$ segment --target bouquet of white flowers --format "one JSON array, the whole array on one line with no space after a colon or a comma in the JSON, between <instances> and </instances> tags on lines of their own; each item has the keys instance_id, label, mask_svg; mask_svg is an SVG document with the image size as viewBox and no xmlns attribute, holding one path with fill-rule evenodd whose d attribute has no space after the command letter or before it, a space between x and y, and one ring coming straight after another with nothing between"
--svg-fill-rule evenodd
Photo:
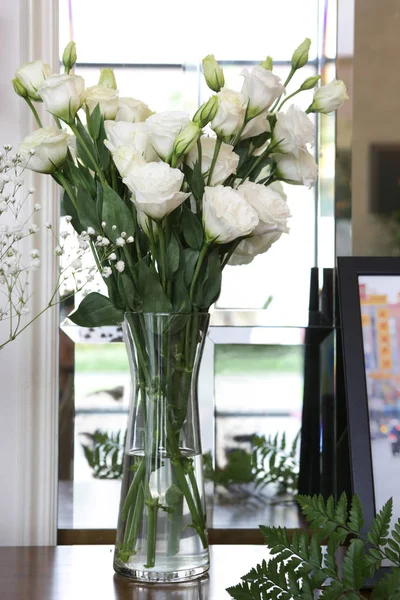
<instances>
[{"instance_id":1,"label":"bouquet of white flowers","mask_svg":"<svg viewBox=\"0 0 400 600\"><path fill-rule=\"evenodd\" d=\"M63 55L65 74L51 74L48 66L38 61L21 66L13 82L16 93L28 101L40 128L22 142L19 150L23 165L35 171L50 174L64 190L63 207L83 245L89 246L108 290L108 296L92 291L69 318L78 325L93 327L126 321L126 338L132 354L136 394L128 436L128 452L123 486L115 565L119 572L147 580L185 579L208 569L207 540L199 438L195 388L199 358L207 324L207 313L220 294L221 274L226 264L247 264L258 254L263 253L288 230L287 223L290 215L282 183L313 186L317 177L317 166L309 148L315 141L315 128L307 113L334 111L347 98L344 83L338 80L317 89L306 113L293 105L282 111L289 98L316 87L320 76L308 77L299 88L286 97L286 88L295 73L307 64L310 40L306 39L293 54L290 72L284 84L274 72L271 56L251 69L242 69L243 83L241 91L226 88L223 70L211 54L203 60L204 77L213 94L192 116L178 111L154 113L141 100L120 97L112 69L102 70L98 84L86 89L84 79L72 72L77 58L74 42L69 43ZM42 128L34 103L40 101L55 120L54 127ZM160 542L158 535L169 538Z\"/></svg>"}]
</instances>

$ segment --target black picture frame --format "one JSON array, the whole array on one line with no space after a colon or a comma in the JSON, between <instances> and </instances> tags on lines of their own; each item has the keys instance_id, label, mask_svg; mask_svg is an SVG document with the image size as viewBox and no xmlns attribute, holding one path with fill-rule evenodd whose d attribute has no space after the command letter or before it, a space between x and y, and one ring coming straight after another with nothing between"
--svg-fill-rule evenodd
<instances>
[{"instance_id":1,"label":"black picture frame","mask_svg":"<svg viewBox=\"0 0 400 600\"><path fill-rule=\"evenodd\" d=\"M350 468L352 487L352 493L357 493L362 501L364 512L364 524L361 533L365 534L370 528L376 513L375 491L372 455L368 395L366 378L359 284L359 276L398 276L400 281L400 257L337 257L337 287L339 303L339 323L341 331L344 376L347 410L350 459ZM377 574L375 581L388 573L389 567L382 567ZM367 582L372 585L374 581ZM337 469L342 468L337 464Z\"/></svg>"}]
</instances>

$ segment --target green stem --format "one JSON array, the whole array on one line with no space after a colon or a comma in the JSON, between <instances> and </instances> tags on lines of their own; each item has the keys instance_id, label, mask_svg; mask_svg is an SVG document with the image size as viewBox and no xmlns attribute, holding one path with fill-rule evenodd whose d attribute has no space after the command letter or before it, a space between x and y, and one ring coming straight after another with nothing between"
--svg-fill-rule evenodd
<instances>
[{"instance_id":1,"label":"green stem","mask_svg":"<svg viewBox=\"0 0 400 600\"><path fill-rule=\"evenodd\" d=\"M285 98L279 106L277 110L279 111L281 110L283 105L290 99L302 91L300 88Z\"/></svg>"},{"instance_id":2,"label":"green stem","mask_svg":"<svg viewBox=\"0 0 400 600\"><path fill-rule=\"evenodd\" d=\"M215 145L214 152L207 180L207 185L208 187L211 183L212 177L215 166L222 143L222 139L219 137L217 137L216 143Z\"/></svg>"},{"instance_id":3,"label":"green stem","mask_svg":"<svg viewBox=\"0 0 400 600\"><path fill-rule=\"evenodd\" d=\"M128 553L132 554L134 551L143 515L144 501L144 497L143 486L140 486L136 497L135 504L130 507L126 526L124 536L122 551Z\"/></svg>"},{"instance_id":4,"label":"green stem","mask_svg":"<svg viewBox=\"0 0 400 600\"><path fill-rule=\"evenodd\" d=\"M125 499L121 515L121 519L124 521L127 519L128 513L131 506L136 499L139 487L143 480L145 473L145 468L146 464L144 459L142 459L136 472L133 479Z\"/></svg>"},{"instance_id":5,"label":"green stem","mask_svg":"<svg viewBox=\"0 0 400 600\"><path fill-rule=\"evenodd\" d=\"M170 508L173 508L173 512L171 517L170 526L168 537L168 543L167 554L170 556L174 556L179 552L180 544L180 538L182 529L183 511L183 504L184 498L183 493L179 498Z\"/></svg>"},{"instance_id":6,"label":"green stem","mask_svg":"<svg viewBox=\"0 0 400 600\"><path fill-rule=\"evenodd\" d=\"M201 540L203 548L208 548L208 543L205 531L205 525L203 515L198 513L196 505L186 479L183 467L179 457L171 459L171 461L174 468L179 485L184 495L193 519L193 525Z\"/></svg>"},{"instance_id":7,"label":"green stem","mask_svg":"<svg viewBox=\"0 0 400 600\"><path fill-rule=\"evenodd\" d=\"M166 290L166 266L165 245L165 241L162 222L157 220L157 227L159 236L160 256L160 261L162 281L162 286L165 292Z\"/></svg>"},{"instance_id":8,"label":"green stem","mask_svg":"<svg viewBox=\"0 0 400 600\"><path fill-rule=\"evenodd\" d=\"M285 88L291 80L294 75L296 71L297 70L292 68L294 67L292 67L288 76L286 80L283 85L284 85ZM278 98L271 109L270 110L271 113L275 111L276 108L279 104L280 100L282 96L279 96Z\"/></svg>"},{"instance_id":9,"label":"green stem","mask_svg":"<svg viewBox=\"0 0 400 600\"><path fill-rule=\"evenodd\" d=\"M198 159L199 166L200 168L200 173L202 173L202 149L200 136L197 141ZM196 197L195 199L196 203L196 214L201 215L202 213L202 204L201 199Z\"/></svg>"},{"instance_id":10,"label":"green stem","mask_svg":"<svg viewBox=\"0 0 400 600\"><path fill-rule=\"evenodd\" d=\"M147 563L143 566L146 568L153 568L155 565L156 541L157 523L158 510L159 510L158 498L152 498L146 501L148 513L148 526L147 549Z\"/></svg>"},{"instance_id":11,"label":"green stem","mask_svg":"<svg viewBox=\"0 0 400 600\"><path fill-rule=\"evenodd\" d=\"M203 246L200 252L193 277L190 289L190 300L193 301L193 299L195 288L196 283L204 260L208 251L209 246L209 242L206 242Z\"/></svg>"},{"instance_id":12,"label":"green stem","mask_svg":"<svg viewBox=\"0 0 400 600\"><path fill-rule=\"evenodd\" d=\"M40 128L44 127L43 126L41 122L40 118L30 98L28 97L25 98L25 99L32 112L37 123Z\"/></svg>"},{"instance_id":13,"label":"green stem","mask_svg":"<svg viewBox=\"0 0 400 600\"><path fill-rule=\"evenodd\" d=\"M202 503L199 491L195 474L193 465L191 465L188 469L188 473L194 496L195 501L199 515L205 516L203 512L203 503Z\"/></svg>"}]
</instances>

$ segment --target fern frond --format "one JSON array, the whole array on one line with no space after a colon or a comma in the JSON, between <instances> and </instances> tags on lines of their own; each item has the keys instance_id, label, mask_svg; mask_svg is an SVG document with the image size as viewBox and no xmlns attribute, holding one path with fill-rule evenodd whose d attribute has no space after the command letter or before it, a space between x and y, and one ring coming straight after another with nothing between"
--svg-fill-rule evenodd
<instances>
[{"instance_id":1,"label":"fern frond","mask_svg":"<svg viewBox=\"0 0 400 600\"><path fill-rule=\"evenodd\" d=\"M352 499L350 512L349 515L349 519L347 525L353 532L359 533L364 523L363 512L361 501L358 495L356 493Z\"/></svg>"},{"instance_id":2,"label":"fern frond","mask_svg":"<svg viewBox=\"0 0 400 600\"><path fill-rule=\"evenodd\" d=\"M368 534L368 541L373 544L377 546L384 546L387 542L387 538L389 531L393 508L393 501L391 497L379 512L374 519L370 530Z\"/></svg>"},{"instance_id":3,"label":"fern frond","mask_svg":"<svg viewBox=\"0 0 400 600\"><path fill-rule=\"evenodd\" d=\"M86 459L93 472L93 476L98 479L120 479L122 476L124 452L126 439L126 431L122 437L121 431L114 433L109 433L101 430L97 430L93 433L88 433L84 434L91 442L89 445L81 444Z\"/></svg>"},{"instance_id":4,"label":"fern frond","mask_svg":"<svg viewBox=\"0 0 400 600\"><path fill-rule=\"evenodd\" d=\"M371 595L371 600L400 600L400 567L393 567L390 573L380 580L374 588Z\"/></svg>"}]
</instances>

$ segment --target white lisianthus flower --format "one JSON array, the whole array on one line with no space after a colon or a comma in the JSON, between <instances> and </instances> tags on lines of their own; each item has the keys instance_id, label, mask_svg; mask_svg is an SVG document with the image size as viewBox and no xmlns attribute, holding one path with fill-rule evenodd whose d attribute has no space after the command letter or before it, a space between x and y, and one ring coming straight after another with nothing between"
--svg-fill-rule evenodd
<instances>
[{"instance_id":1,"label":"white lisianthus flower","mask_svg":"<svg viewBox=\"0 0 400 600\"><path fill-rule=\"evenodd\" d=\"M41 173L50 174L55 172L66 160L68 148L68 139L69 135L66 132L55 127L50 127L46 128L40 128L28 136L20 143L19 152L21 155L21 165L25 166L31 170ZM33 155L31 150L34 150Z\"/></svg>"},{"instance_id":2,"label":"white lisianthus flower","mask_svg":"<svg viewBox=\"0 0 400 600\"><path fill-rule=\"evenodd\" d=\"M41 60L31 62L23 63L20 68L16 70L15 76L26 90L29 97L34 100L41 100L40 96L38 94L38 90L43 83L51 74L51 69L48 64L44 64Z\"/></svg>"},{"instance_id":3,"label":"white lisianthus flower","mask_svg":"<svg viewBox=\"0 0 400 600\"><path fill-rule=\"evenodd\" d=\"M256 256L264 253L269 250L273 243L274 243L281 237L282 233L281 231L274 231L272 232L268 232L262 235L258 235L249 237L244 240L242 240L231 257L228 262L229 265L234 266L242 265L251 263Z\"/></svg>"},{"instance_id":4,"label":"white lisianthus flower","mask_svg":"<svg viewBox=\"0 0 400 600\"><path fill-rule=\"evenodd\" d=\"M318 174L318 168L313 155L304 149L296 156L293 154L280 154L272 155L277 164L276 177L288 183L296 185L303 185L310 188L315 184Z\"/></svg>"},{"instance_id":5,"label":"white lisianthus flower","mask_svg":"<svg viewBox=\"0 0 400 600\"><path fill-rule=\"evenodd\" d=\"M104 119L111 120L115 119L118 109L118 92L112 88L106 87L102 85L97 85L87 88L85 96L85 102L91 114L97 105L99 105L101 114L104 116Z\"/></svg>"},{"instance_id":6,"label":"white lisianthus flower","mask_svg":"<svg viewBox=\"0 0 400 600\"><path fill-rule=\"evenodd\" d=\"M124 178L132 167L134 163L150 162L157 161L158 157L151 145L148 125L145 123L129 123L122 121L105 121L105 130L108 139L103 142L111 153L114 162L121 176Z\"/></svg>"},{"instance_id":7,"label":"white lisianthus flower","mask_svg":"<svg viewBox=\"0 0 400 600\"><path fill-rule=\"evenodd\" d=\"M142 165L134 165L123 181L133 194L132 200L137 208L153 219L158 220L162 219L188 198L191 193L185 193L180 191L184 175L179 169L171 168L167 163L161 162L153 162Z\"/></svg>"},{"instance_id":8,"label":"white lisianthus flower","mask_svg":"<svg viewBox=\"0 0 400 600\"><path fill-rule=\"evenodd\" d=\"M123 97L118 99L118 109L115 121L138 122L144 122L147 118L153 114L153 113L146 104L136 99L127 97Z\"/></svg>"},{"instance_id":9,"label":"white lisianthus flower","mask_svg":"<svg viewBox=\"0 0 400 600\"><path fill-rule=\"evenodd\" d=\"M291 153L297 156L304 150L307 143L314 145L316 133L314 125L306 113L295 105L291 105L285 113L281 112L276 114L276 123L273 134L272 144L279 144L274 150L276 152Z\"/></svg>"},{"instance_id":10,"label":"white lisianthus flower","mask_svg":"<svg viewBox=\"0 0 400 600\"><path fill-rule=\"evenodd\" d=\"M268 232L273 231L288 232L287 220L290 216L290 211L286 201L286 195L280 182L275 182L267 186L248 181L237 187L237 191L243 195L247 201L257 212L259 219L259 223L252 233L252 235L262 235Z\"/></svg>"},{"instance_id":11,"label":"white lisianthus flower","mask_svg":"<svg viewBox=\"0 0 400 600\"><path fill-rule=\"evenodd\" d=\"M336 110L341 107L345 100L349 99L344 81L334 79L333 81L326 85L320 87L316 89L312 103L309 109L310 112L315 112L328 113Z\"/></svg>"},{"instance_id":12,"label":"white lisianthus flower","mask_svg":"<svg viewBox=\"0 0 400 600\"><path fill-rule=\"evenodd\" d=\"M281 79L270 71L257 64L252 69L250 73L246 67L240 72L244 79L241 91L248 105L247 112L247 117L254 117L256 116L271 106L275 100L285 92L285 88L281 83Z\"/></svg>"},{"instance_id":13,"label":"white lisianthus flower","mask_svg":"<svg viewBox=\"0 0 400 600\"><path fill-rule=\"evenodd\" d=\"M216 163L212 175L210 186L221 184L228 177L232 174L236 173L239 161L239 156L233 150L233 146L222 142ZM200 139L202 151L202 164L201 169L204 176L206 176L210 168L214 153L217 138L213 137L203 136ZM189 167L193 168L195 163L198 159L198 149L195 145L189 152L187 156L187 163Z\"/></svg>"},{"instance_id":14,"label":"white lisianthus flower","mask_svg":"<svg viewBox=\"0 0 400 600\"><path fill-rule=\"evenodd\" d=\"M240 141L251 137L255 137L263 133L270 132L270 124L268 120L268 111L264 111L255 117L250 120L246 125L240 137Z\"/></svg>"},{"instance_id":15,"label":"white lisianthus flower","mask_svg":"<svg viewBox=\"0 0 400 600\"><path fill-rule=\"evenodd\" d=\"M63 75L53 75L46 79L38 90L38 94L42 99L46 110L67 123L72 123L78 111L83 104L85 92L85 83L83 78L77 75L61 74Z\"/></svg>"},{"instance_id":16,"label":"white lisianthus flower","mask_svg":"<svg viewBox=\"0 0 400 600\"><path fill-rule=\"evenodd\" d=\"M242 127L245 117L247 102L242 93L223 87L217 95L218 99L218 109L216 114L210 124L211 128L220 136L227 137L237 132Z\"/></svg>"},{"instance_id":17,"label":"white lisianthus flower","mask_svg":"<svg viewBox=\"0 0 400 600\"><path fill-rule=\"evenodd\" d=\"M187 113L180 111L166 111L164 112L156 113L147 118L146 123L148 124L149 128L151 143L155 151L159 157L165 160L169 157L172 151L175 139L180 132L190 121L189 115Z\"/></svg>"},{"instance_id":18,"label":"white lisianthus flower","mask_svg":"<svg viewBox=\"0 0 400 600\"><path fill-rule=\"evenodd\" d=\"M228 186L219 185L214 187L206 186L204 191L203 200L203 224L207 240L222 244L230 242L238 238L249 235L257 226L259 221L257 213L254 209L246 200L242 194Z\"/></svg>"}]
</instances>

